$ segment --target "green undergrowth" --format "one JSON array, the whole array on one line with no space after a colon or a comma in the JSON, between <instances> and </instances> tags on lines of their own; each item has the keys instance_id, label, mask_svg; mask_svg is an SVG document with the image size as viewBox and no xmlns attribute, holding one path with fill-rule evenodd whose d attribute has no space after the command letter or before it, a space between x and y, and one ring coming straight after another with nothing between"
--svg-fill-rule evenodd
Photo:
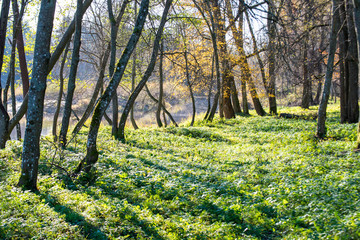
<instances>
[{"instance_id":1,"label":"green undergrowth","mask_svg":"<svg viewBox=\"0 0 360 240\"><path fill-rule=\"evenodd\" d=\"M22 143L10 140L5 150L0 150L0 239L213 239L360 239L360 171L359 154L353 151L356 138L356 124L339 124L339 107L331 104L328 115L328 139L322 140L315 139L316 120L296 119L282 119L272 116L261 117L252 116L223 121L218 119L211 123L197 122L194 127L147 128L138 130L127 130L125 144L110 138L111 128L102 128L98 139L99 161L91 174L74 179L68 176L85 154L86 132L81 132L64 152L60 150L47 138L42 139L41 157L39 171L39 193L24 192L15 187L19 177ZM279 111L310 116L317 112L315 108L305 111L295 108L286 108Z\"/></svg>"}]
</instances>

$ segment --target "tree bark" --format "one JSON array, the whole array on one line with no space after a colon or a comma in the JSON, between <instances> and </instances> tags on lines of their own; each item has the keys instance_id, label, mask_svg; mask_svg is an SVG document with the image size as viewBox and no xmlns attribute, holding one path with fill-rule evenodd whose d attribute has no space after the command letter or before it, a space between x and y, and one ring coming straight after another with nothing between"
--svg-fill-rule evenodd
<instances>
[{"instance_id":1,"label":"tree bark","mask_svg":"<svg viewBox=\"0 0 360 240\"><path fill-rule=\"evenodd\" d=\"M193 126L195 121L196 109L196 107L195 100L192 88L192 84L190 80L189 66L188 61L188 57L187 48L185 44L185 50L186 48L184 55L185 60L186 76L187 85L189 89L190 96L192 103L192 116L190 126Z\"/></svg>"},{"instance_id":2,"label":"tree bark","mask_svg":"<svg viewBox=\"0 0 360 240\"><path fill-rule=\"evenodd\" d=\"M317 131L316 136L323 139L326 135L326 128L325 124L326 120L326 111L329 98L331 82L333 71L334 59L336 50L337 40L337 34L340 24L337 20L339 19L339 0L333 0L332 13L333 13L332 20L332 25L330 35L330 41L327 67L325 79L324 87L321 100L319 107L318 114Z\"/></svg>"},{"instance_id":3,"label":"tree bark","mask_svg":"<svg viewBox=\"0 0 360 240\"><path fill-rule=\"evenodd\" d=\"M347 56L348 58L349 76L349 80L348 105L348 123L357 123L359 119L359 103L358 105L359 98L358 94L359 88L358 80L359 76L359 71L358 58L357 47L358 47L355 29L354 18L353 14L354 12L354 7L352 1L347 0L347 17L348 21L347 21L349 33L349 51Z\"/></svg>"},{"instance_id":4,"label":"tree bark","mask_svg":"<svg viewBox=\"0 0 360 240\"><path fill-rule=\"evenodd\" d=\"M1 76L3 61L4 51L5 47L6 35L7 26L9 10L10 6L10 0L3 0L2 3L0 19L0 78L1 80ZM0 107L2 104L2 84L0 79Z\"/></svg>"},{"instance_id":5,"label":"tree bark","mask_svg":"<svg viewBox=\"0 0 360 240\"><path fill-rule=\"evenodd\" d=\"M268 19L267 23L268 31L268 37L269 41L268 46L268 84L269 110L270 114L274 114L275 115L277 114L276 91L276 55L275 51L276 43L276 33L275 12L275 6L273 0L269 0L268 3Z\"/></svg>"},{"instance_id":6,"label":"tree bark","mask_svg":"<svg viewBox=\"0 0 360 240\"><path fill-rule=\"evenodd\" d=\"M96 143L98 132L100 126L101 120L124 74L127 64L136 45L139 39L142 32L143 28L148 12L149 0L142 0L140 9L137 20L135 24L133 32L121 57L117 65L115 72L112 77L107 88L106 89L95 108L90 127L87 143L87 153L84 159L80 163L77 168L75 172L77 175L82 170L89 173L93 165L97 162L98 158L98 153Z\"/></svg>"},{"instance_id":7,"label":"tree bark","mask_svg":"<svg viewBox=\"0 0 360 240\"><path fill-rule=\"evenodd\" d=\"M64 79L64 69L67 57L67 55L69 50L70 42L69 42L66 47L64 52L63 59L60 66L60 72L59 76L60 80L59 87L59 92L58 96L56 109L54 115L53 122L52 133L54 137L54 142L57 142L57 127L58 117L60 112L62 97L63 93Z\"/></svg>"},{"instance_id":8,"label":"tree bark","mask_svg":"<svg viewBox=\"0 0 360 240\"><path fill-rule=\"evenodd\" d=\"M243 34L243 31L242 20L239 25L239 30L237 29L234 21L234 17L232 12L232 8L229 0L227 0L226 3L227 12L228 12L229 21L234 38L235 44L238 50L240 56L239 57L239 62L241 70L242 78L249 86L250 95L251 95L253 101L254 107L258 115L262 116L266 115L266 113L263 108L259 99L257 92L256 87L251 75L250 67L248 63L247 57L243 48L244 42L242 34ZM240 18L243 18L242 13ZM245 113L245 108L244 111Z\"/></svg>"},{"instance_id":9,"label":"tree bark","mask_svg":"<svg viewBox=\"0 0 360 240\"><path fill-rule=\"evenodd\" d=\"M360 65L360 0L353 0L354 8L354 19L357 40L358 62ZM359 121L358 130L357 148L358 149L360 149L360 123ZM359 73L360 75L360 70Z\"/></svg>"},{"instance_id":10,"label":"tree bark","mask_svg":"<svg viewBox=\"0 0 360 240\"><path fill-rule=\"evenodd\" d=\"M172 0L167 0L165 4L165 6L159 27L157 31L156 36L154 42L153 50L150 62L146 70L142 79L137 86L130 96L125 106L119 122L119 128L117 136L117 139L124 141L125 139L124 131L127 118L131 109L133 106L137 97L145 85L147 81L150 77L152 73L155 66L156 60L160 46L160 42L164 26L165 25L168 12L172 3Z\"/></svg>"},{"instance_id":11,"label":"tree bark","mask_svg":"<svg viewBox=\"0 0 360 240\"><path fill-rule=\"evenodd\" d=\"M161 41L160 51L159 68L159 96L157 109L156 114L156 119L158 127L162 127L163 125L161 119L161 113L163 98L163 60L164 44L162 39Z\"/></svg>"},{"instance_id":12,"label":"tree bark","mask_svg":"<svg viewBox=\"0 0 360 240\"><path fill-rule=\"evenodd\" d=\"M76 82L77 71L80 58L81 35L82 25L82 16L83 0L77 0L77 7L75 21L75 30L72 55L70 71L69 75L67 92L65 104L63 113L62 124L59 137L59 143L61 147L65 148L67 141L67 134L69 126L71 114L72 105L74 92L75 92Z\"/></svg>"},{"instance_id":13,"label":"tree bark","mask_svg":"<svg viewBox=\"0 0 360 240\"><path fill-rule=\"evenodd\" d=\"M40 153L40 148L39 144L42 127L43 113L44 98L46 86L46 79L48 74L50 55L50 46L56 2L56 0L42 0L38 21L34 53L35 51L31 83L29 93L27 120L23 149L21 169L21 173L18 185L24 189L28 190L37 191L37 186L38 164Z\"/></svg>"}]
</instances>

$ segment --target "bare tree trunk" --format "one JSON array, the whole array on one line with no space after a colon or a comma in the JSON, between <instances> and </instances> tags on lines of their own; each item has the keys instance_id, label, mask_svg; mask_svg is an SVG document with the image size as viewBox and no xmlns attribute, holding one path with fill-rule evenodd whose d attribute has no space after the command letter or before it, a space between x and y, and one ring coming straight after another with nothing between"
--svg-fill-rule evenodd
<instances>
[{"instance_id":1,"label":"bare tree trunk","mask_svg":"<svg viewBox=\"0 0 360 240\"><path fill-rule=\"evenodd\" d=\"M82 23L82 16L83 0L77 0L77 8L76 12L75 25L76 25L75 30L73 48L71 63L70 71L69 75L67 92L65 104L63 113L62 124L59 137L59 142L60 146L64 148L67 143L67 134L69 126L70 121L73 97L76 85L76 79L78 66L80 58L81 35Z\"/></svg>"},{"instance_id":2,"label":"bare tree trunk","mask_svg":"<svg viewBox=\"0 0 360 240\"><path fill-rule=\"evenodd\" d=\"M208 1L206 3L210 17L210 23L208 22L206 17L203 11L199 5L196 1L197 0L193 0L193 2L203 17L206 22L211 35L211 37L214 53L215 65L217 81L217 91L214 97L214 102L212 106L211 110L207 119L208 121L212 121L215 115L218 104L219 103L219 108L220 116L221 118L222 108L221 101L219 102L220 97L221 89L221 77L219 60L217 32L218 27L213 15L212 9Z\"/></svg>"},{"instance_id":3,"label":"bare tree trunk","mask_svg":"<svg viewBox=\"0 0 360 240\"><path fill-rule=\"evenodd\" d=\"M9 10L10 6L10 0L3 0L2 3L0 19L0 78L1 80L1 76L3 61L4 51L5 47L6 35L7 26ZM0 80L0 107L2 104L2 84Z\"/></svg>"},{"instance_id":4,"label":"bare tree trunk","mask_svg":"<svg viewBox=\"0 0 360 240\"><path fill-rule=\"evenodd\" d=\"M59 87L59 92L58 96L56 109L54 115L53 122L52 133L54 137L54 142L57 142L57 127L58 117L60 112L62 97L63 93L64 79L64 69L67 57L68 51L69 51L70 41L67 45L66 50L65 48L63 59L60 66L60 71L59 75L60 80Z\"/></svg>"},{"instance_id":5,"label":"bare tree trunk","mask_svg":"<svg viewBox=\"0 0 360 240\"><path fill-rule=\"evenodd\" d=\"M159 70L159 94L158 105L156 113L156 120L159 128L163 126L161 119L160 113L161 113L163 98L163 58L164 44L162 39L161 41L160 51Z\"/></svg>"},{"instance_id":6,"label":"bare tree trunk","mask_svg":"<svg viewBox=\"0 0 360 240\"><path fill-rule=\"evenodd\" d=\"M170 119L173 124L177 127L178 127L178 125L171 114L169 113L164 104L162 104L162 108L163 110ZM145 85L145 89L147 93L151 100L152 100L156 103L160 102L151 94L151 93L146 84Z\"/></svg>"},{"instance_id":7,"label":"bare tree trunk","mask_svg":"<svg viewBox=\"0 0 360 240\"><path fill-rule=\"evenodd\" d=\"M43 113L44 98L46 86L46 79L48 74L50 55L50 46L56 0L42 0L38 21L37 31L35 43L34 55L32 77L29 93L27 120L23 149L21 169L21 173L18 185L19 186L27 190L37 191L37 186L38 164L40 153L39 144L42 127Z\"/></svg>"},{"instance_id":8,"label":"bare tree trunk","mask_svg":"<svg viewBox=\"0 0 360 240\"><path fill-rule=\"evenodd\" d=\"M249 88L250 94L252 98L255 109L258 115L262 116L266 115L266 113L263 108L259 99L256 88L255 84L252 78L250 69L244 49L243 30L243 26L242 21L240 21L239 26L239 30L237 29L234 21L234 17L232 12L232 8L229 0L226 1L226 6L230 24L231 25L231 29L234 37L235 44L237 47L240 56L239 57L240 66L241 70L242 78L245 82L249 84ZM240 18L243 18L242 14L240 14ZM245 113L245 108L244 111Z\"/></svg>"},{"instance_id":9,"label":"bare tree trunk","mask_svg":"<svg viewBox=\"0 0 360 240\"><path fill-rule=\"evenodd\" d=\"M142 0L140 9L137 20L135 24L133 32L121 57L117 65L116 69L108 86L99 101L95 108L90 127L87 143L87 153L84 159L80 163L77 168L75 172L77 174L83 170L87 173L90 171L92 166L97 162L98 158L98 153L96 144L98 132L100 126L101 120L122 78L126 68L127 64L136 45L139 39L142 32L143 28L148 12L149 0Z\"/></svg>"},{"instance_id":10,"label":"bare tree trunk","mask_svg":"<svg viewBox=\"0 0 360 240\"><path fill-rule=\"evenodd\" d=\"M225 34L226 35L225 25L224 27L225 22L221 14L220 7L218 4L218 0L213 1L214 7L214 18L217 24L217 30L219 55L220 57L222 68L221 67L222 73L222 84L221 89L222 111L220 110L220 115L223 111L223 113L226 119L235 118L235 113L232 105L231 98L231 80L233 77L232 71L230 67L229 57L227 49Z\"/></svg>"},{"instance_id":11,"label":"bare tree trunk","mask_svg":"<svg viewBox=\"0 0 360 240\"><path fill-rule=\"evenodd\" d=\"M308 62L308 54L307 38L306 36L304 41L303 48L303 63L302 61L303 67L303 89L301 106L302 108L307 109L310 107L311 97L311 79L309 75Z\"/></svg>"},{"instance_id":12,"label":"bare tree trunk","mask_svg":"<svg viewBox=\"0 0 360 240\"><path fill-rule=\"evenodd\" d=\"M316 136L323 139L326 135L326 128L325 124L326 118L326 112L330 91L331 81L333 73L333 68L337 42L337 34L340 24L337 20L339 19L339 0L333 0L333 4L332 11L333 12L331 32L330 35L330 42L327 67L323 92L318 112L317 132Z\"/></svg>"},{"instance_id":13,"label":"bare tree trunk","mask_svg":"<svg viewBox=\"0 0 360 240\"><path fill-rule=\"evenodd\" d=\"M164 12L163 13L160 24L159 28L158 28L154 42L153 50L150 62L146 70L142 79L137 86L130 96L125 106L122 114L120 119L118 135L117 136L118 139L124 141L125 139L124 131L127 118L131 109L133 106L137 97L151 75L155 66L156 60L160 46L160 42L164 26L165 25L168 12L172 3L172 0L167 0L165 4Z\"/></svg>"},{"instance_id":14,"label":"bare tree trunk","mask_svg":"<svg viewBox=\"0 0 360 240\"><path fill-rule=\"evenodd\" d=\"M212 57L211 74L209 88L207 100L207 109L206 113L204 117L204 119L205 121L208 117L210 113L211 107L211 99L213 84L214 68L214 56Z\"/></svg>"},{"instance_id":15,"label":"bare tree trunk","mask_svg":"<svg viewBox=\"0 0 360 240\"><path fill-rule=\"evenodd\" d=\"M25 55L24 43L22 27L21 21L22 21L23 14L25 10L25 6L26 2L22 1L21 9L20 13L19 13L17 1L16 0L12 0L13 4L12 3L14 13L15 21L16 23L17 21L17 33L16 37L19 62L21 72L21 76L23 88L23 96L24 98L29 89L29 75L27 67L26 54Z\"/></svg>"},{"instance_id":16,"label":"bare tree trunk","mask_svg":"<svg viewBox=\"0 0 360 240\"><path fill-rule=\"evenodd\" d=\"M136 79L136 67L137 55L136 48L134 49L133 58L132 73L131 78L132 76L131 91L134 91L135 87ZM139 128L136 123L134 116L134 105L131 109L130 114L130 120L132 124L132 125L135 130ZM136 20L137 8L137 1L134 1L134 6L135 18Z\"/></svg>"},{"instance_id":17,"label":"bare tree trunk","mask_svg":"<svg viewBox=\"0 0 360 240\"><path fill-rule=\"evenodd\" d=\"M354 8L354 20L356 32L357 48L358 58L358 62L360 65L360 0L353 0ZM359 121L358 130L357 148L358 149L360 149L360 123ZM359 73L360 75L360 70Z\"/></svg>"},{"instance_id":18,"label":"bare tree trunk","mask_svg":"<svg viewBox=\"0 0 360 240\"><path fill-rule=\"evenodd\" d=\"M358 80L359 76L358 53L357 55L357 42L353 12L354 12L354 7L352 1L347 1L347 17L348 21L347 21L349 32L349 50L348 54L349 80L348 105L348 123L357 123L359 119L359 103L358 105L359 98L358 94L359 88Z\"/></svg>"},{"instance_id":19,"label":"bare tree trunk","mask_svg":"<svg viewBox=\"0 0 360 240\"><path fill-rule=\"evenodd\" d=\"M195 99L194 96L192 88L192 84L190 80L190 76L188 62L188 54L186 49L184 55L186 67L186 77L187 83L189 90L190 96L192 103L192 117L191 121L190 126L193 126L195 121L196 109ZM186 46L185 48L187 49Z\"/></svg>"},{"instance_id":20,"label":"bare tree trunk","mask_svg":"<svg viewBox=\"0 0 360 240\"><path fill-rule=\"evenodd\" d=\"M268 86L269 104L269 108L270 114L271 114L277 115L276 90L276 55L275 51L276 43L275 44L276 38L276 31L275 14L275 6L273 0L269 0L268 3L268 20L267 24L268 30L268 36L269 40L268 49Z\"/></svg>"}]
</instances>

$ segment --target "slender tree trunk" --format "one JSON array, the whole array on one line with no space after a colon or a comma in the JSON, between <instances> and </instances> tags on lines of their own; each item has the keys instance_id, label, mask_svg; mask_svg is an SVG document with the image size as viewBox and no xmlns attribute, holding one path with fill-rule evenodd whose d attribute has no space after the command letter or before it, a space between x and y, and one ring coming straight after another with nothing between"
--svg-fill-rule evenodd
<instances>
[{"instance_id":1,"label":"slender tree trunk","mask_svg":"<svg viewBox=\"0 0 360 240\"><path fill-rule=\"evenodd\" d=\"M131 84L131 92L133 92L135 88L136 80L136 69L137 55L136 48L134 49L133 58L132 73L131 77L132 81ZM130 114L130 120L132 124L132 125L135 130L139 128L137 124L136 123L134 115L134 105L131 109ZM134 1L134 7L135 17L137 13L137 3L138 2Z\"/></svg>"},{"instance_id":2,"label":"slender tree trunk","mask_svg":"<svg viewBox=\"0 0 360 240\"><path fill-rule=\"evenodd\" d=\"M70 71L69 75L67 92L65 104L63 113L62 124L59 137L59 142L60 146L64 148L67 143L67 134L69 126L71 114L72 105L74 92L75 92L76 82L77 71L80 58L81 33L82 25L82 16L83 0L77 0L77 8L76 12L75 25L76 25L75 30L73 48L71 63Z\"/></svg>"},{"instance_id":3,"label":"slender tree trunk","mask_svg":"<svg viewBox=\"0 0 360 240\"><path fill-rule=\"evenodd\" d=\"M267 23L268 31L268 36L269 40L268 47L268 84L269 106L269 110L270 114L274 114L275 115L277 114L276 91L276 54L275 50L276 46L276 25L274 17L275 15L275 6L273 0L269 0L268 3L268 19Z\"/></svg>"},{"instance_id":4,"label":"slender tree trunk","mask_svg":"<svg viewBox=\"0 0 360 240\"><path fill-rule=\"evenodd\" d=\"M177 127L178 127L178 125L171 114L169 113L164 104L162 104L162 108L163 110L170 119L173 124ZM156 103L158 103L158 101L151 93L146 84L145 85L145 89L147 93L151 100L152 100Z\"/></svg>"},{"instance_id":5,"label":"slender tree trunk","mask_svg":"<svg viewBox=\"0 0 360 240\"><path fill-rule=\"evenodd\" d=\"M232 105L231 98L231 81L233 77L232 71L230 67L229 57L227 49L225 34L226 35L225 25L224 27L225 21L221 14L220 7L218 4L218 0L213 0L214 8L214 18L217 24L217 29L219 56L221 61L222 69L221 67L222 73L221 97L222 103L222 111L226 119L235 118L235 113Z\"/></svg>"},{"instance_id":6,"label":"slender tree trunk","mask_svg":"<svg viewBox=\"0 0 360 240\"><path fill-rule=\"evenodd\" d=\"M1 80L1 76L3 61L4 51L5 47L6 35L7 26L9 10L10 6L10 0L3 0L2 3L0 19L0 78ZM2 84L0 80L0 107L2 104ZM4 109L5 110L3 106L2 109Z\"/></svg>"},{"instance_id":7,"label":"slender tree trunk","mask_svg":"<svg viewBox=\"0 0 360 240\"><path fill-rule=\"evenodd\" d=\"M118 135L117 136L118 139L124 141L125 139L124 131L127 118L131 109L133 106L137 97L145 85L147 81L150 77L152 73L155 66L156 60L160 46L160 42L164 26L165 25L168 12L172 3L172 0L167 0L165 4L164 12L163 13L160 24L155 37L153 50L150 62L146 70L142 79L137 86L130 96L125 106L122 114L120 119Z\"/></svg>"},{"instance_id":8,"label":"slender tree trunk","mask_svg":"<svg viewBox=\"0 0 360 240\"><path fill-rule=\"evenodd\" d=\"M214 54L215 64L217 83L217 91L214 97L214 102L212 106L211 110L207 119L208 121L212 121L215 115L218 105L219 102L220 104L219 108L220 116L221 118L222 108L221 101L219 101L221 93L221 77L219 60L217 32L218 27L216 21L214 20L213 11L209 3L210 2L206 2L206 6L207 6L210 18L210 23L207 22L208 28L210 32L213 48ZM207 19L202 9L196 1L197 0L193 0L193 2L205 20L207 21Z\"/></svg>"},{"instance_id":9,"label":"slender tree trunk","mask_svg":"<svg viewBox=\"0 0 360 240\"><path fill-rule=\"evenodd\" d=\"M164 44L162 39L161 41L160 51L159 70L159 94L158 105L156 113L156 119L158 127L162 127L163 125L161 119L161 113L163 98L163 58Z\"/></svg>"},{"instance_id":10,"label":"slender tree trunk","mask_svg":"<svg viewBox=\"0 0 360 240\"><path fill-rule=\"evenodd\" d=\"M326 120L326 112L330 91L331 81L333 73L333 68L337 42L337 34L340 24L337 20L339 19L339 0L333 0L333 10L332 25L330 35L330 42L327 67L323 92L318 112L317 133L316 135L320 138L324 138L326 135L326 128L325 124Z\"/></svg>"},{"instance_id":11,"label":"slender tree trunk","mask_svg":"<svg viewBox=\"0 0 360 240\"><path fill-rule=\"evenodd\" d=\"M54 137L54 142L57 142L57 127L58 117L60 112L62 97L63 93L64 79L64 69L67 57L68 51L69 51L70 41L67 45L66 50L65 48L63 59L60 66L60 72L59 76L60 80L59 87L59 92L58 96L56 109L54 115L53 122L52 133Z\"/></svg>"},{"instance_id":12,"label":"slender tree trunk","mask_svg":"<svg viewBox=\"0 0 360 240\"><path fill-rule=\"evenodd\" d=\"M50 46L56 2L56 0L42 0L38 21L36 38L35 43L34 55L32 77L29 93L27 120L23 149L21 169L21 173L18 185L19 186L27 190L37 191L37 186L38 164L40 153L40 148L39 144L42 127L43 113L44 98L46 86L46 79L48 74L50 55Z\"/></svg>"},{"instance_id":13,"label":"slender tree trunk","mask_svg":"<svg viewBox=\"0 0 360 240\"><path fill-rule=\"evenodd\" d=\"M24 98L29 89L29 75L27 67L26 54L25 55L24 43L22 27L21 21L22 21L23 14L25 10L25 4L26 4L23 0L22 3L21 8L21 12L19 13L18 5L16 0L12 0L13 4L12 3L14 13L15 21L16 23L17 21L17 33L16 38L19 61L20 68L21 72L21 76L23 89L23 96Z\"/></svg>"},{"instance_id":14,"label":"slender tree trunk","mask_svg":"<svg viewBox=\"0 0 360 240\"><path fill-rule=\"evenodd\" d=\"M303 89L301 106L302 108L307 109L310 107L311 97L311 79L309 75L308 62L308 54L307 38L306 36L303 45L303 63L302 61L303 67Z\"/></svg>"},{"instance_id":15,"label":"slender tree trunk","mask_svg":"<svg viewBox=\"0 0 360 240\"><path fill-rule=\"evenodd\" d=\"M195 121L196 109L195 99L194 96L192 88L192 84L190 80L189 66L188 61L188 57L187 48L185 45L185 50L186 48L184 55L186 67L186 77L187 83L189 90L190 96L192 103L192 117L191 121L190 126L193 126Z\"/></svg>"},{"instance_id":16,"label":"slender tree trunk","mask_svg":"<svg viewBox=\"0 0 360 240\"><path fill-rule=\"evenodd\" d=\"M208 117L210 113L211 107L211 99L213 84L214 68L214 56L212 57L211 74L209 88L207 100L207 109L206 113L204 117L204 119L205 121Z\"/></svg>"},{"instance_id":17,"label":"slender tree trunk","mask_svg":"<svg viewBox=\"0 0 360 240\"><path fill-rule=\"evenodd\" d=\"M247 84L249 84L249 90L253 101L254 107L258 115L262 116L266 115L266 113L263 108L259 99L256 88L255 84L252 78L250 68L244 49L243 30L243 21L239 21L239 30L237 29L234 21L234 17L232 12L232 8L229 0L226 1L226 6L229 19L229 21L234 38L235 44L237 47L239 54L239 59L242 77ZM240 14L240 18L243 18L242 14ZM245 113L245 108L244 111Z\"/></svg>"},{"instance_id":18,"label":"slender tree trunk","mask_svg":"<svg viewBox=\"0 0 360 240\"><path fill-rule=\"evenodd\" d=\"M108 86L99 101L95 108L90 127L87 143L87 153L84 159L80 163L77 168L75 172L76 174L83 170L87 173L90 171L92 166L97 162L98 158L98 153L96 145L97 138L98 132L100 126L101 120L123 76L125 69L133 51L139 39L142 32L143 28L148 12L149 0L142 0L140 9L137 20L135 24L133 32L121 57L117 65L116 69Z\"/></svg>"}]
</instances>

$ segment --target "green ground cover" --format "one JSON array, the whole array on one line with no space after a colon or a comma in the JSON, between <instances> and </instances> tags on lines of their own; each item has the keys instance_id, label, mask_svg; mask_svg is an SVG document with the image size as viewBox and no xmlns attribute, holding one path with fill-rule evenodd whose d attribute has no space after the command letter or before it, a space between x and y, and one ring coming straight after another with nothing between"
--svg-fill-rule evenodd
<instances>
[{"instance_id":1,"label":"green ground cover","mask_svg":"<svg viewBox=\"0 0 360 240\"><path fill-rule=\"evenodd\" d=\"M53 165L58 165L70 172L85 154L86 131L82 133L73 140L66 151L59 151L48 138L42 138L42 144L39 183L40 193L23 192L15 186L19 177L22 143L17 141L10 141L5 150L0 150L0 239L22 239L26 238L43 239L360 239L360 172L359 153L354 152L356 137L356 124L339 124L339 106L331 105L328 116L328 138L322 142L314 137L316 121L300 119L281 119L272 116L262 117L239 117L233 120L208 123L197 122L195 127L185 127L160 129L152 128L127 131L127 142L124 144L110 138L110 128L103 128L99 136L98 144L100 152L100 158L95 170L91 175L72 180L66 172ZM287 108L280 111L312 115L317 110L303 111L298 108Z\"/></svg>"}]
</instances>

